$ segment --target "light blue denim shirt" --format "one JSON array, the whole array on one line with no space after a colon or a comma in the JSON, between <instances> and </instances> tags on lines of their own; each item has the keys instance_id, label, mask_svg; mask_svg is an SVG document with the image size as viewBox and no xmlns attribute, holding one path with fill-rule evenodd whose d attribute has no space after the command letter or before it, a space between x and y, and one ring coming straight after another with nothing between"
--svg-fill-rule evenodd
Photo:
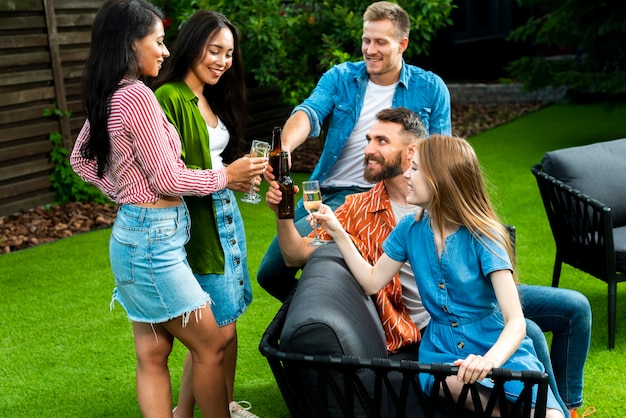
<instances>
[{"instance_id":1,"label":"light blue denim shirt","mask_svg":"<svg viewBox=\"0 0 626 418\"><path fill-rule=\"evenodd\" d=\"M293 112L300 110L307 114L311 123L311 136L319 136L323 121L331 115L330 124L321 156L311 176L321 182L328 176L333 166L339 157L360 115L368 82L368 75L364 61L346 62L333 67L324 74L311 94L303 103L294 108ZM405 107L412 110L420 116L430 134L436 133L451 135L450 97L448 89L442 79L433 73L403 62L398 85L393 96L392 107Z\"/></svg>"}]
</instances>

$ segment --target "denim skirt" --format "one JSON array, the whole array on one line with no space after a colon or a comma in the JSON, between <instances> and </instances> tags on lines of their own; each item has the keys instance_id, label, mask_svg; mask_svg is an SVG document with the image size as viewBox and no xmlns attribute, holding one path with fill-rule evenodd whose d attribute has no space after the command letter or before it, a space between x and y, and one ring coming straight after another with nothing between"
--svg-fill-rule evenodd
<instances>
[{"instance_id":1,"label":"denim skirt","mask_svg":"<svg viewBox=\"0 0 626 418\"><path fill-rule=\"evenodd\" d=\"M184 246L189 239L189 216L185 203L178 206L165 208L149 208L127 204L120 207L112 229L109 248L110 260L116 286L113 292L113 299L122 305L131 321L149 323L161 323L181 316L184 325L190 314L210 302L209 294L204 291L193 274L186 260L186 253Z\"/></svg>"}]
</instances>

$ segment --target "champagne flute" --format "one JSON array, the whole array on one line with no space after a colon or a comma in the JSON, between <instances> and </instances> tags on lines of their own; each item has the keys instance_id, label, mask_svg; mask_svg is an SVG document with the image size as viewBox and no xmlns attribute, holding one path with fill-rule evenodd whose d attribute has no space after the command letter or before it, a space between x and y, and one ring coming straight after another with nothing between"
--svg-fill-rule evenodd
<instances>
[{"instance_id":1,"label":"champagne flute","mask_svg":"<svg viewBox=\"0 0 626 418\"><path fill-rule=\"evenodd\" d=\"M321 205L322 201L322 197L320 188L319 183L316 179L311 181L305 181L302 183L303 195L303 201L304 207L307 211L310 214L318 211ZM315 235L315 239L307 245L312 246L321 246L326 244L326 242L320 240L318 234L318 228L316 222Z\"/></svg>"},{"instance_id":2,"label":"champagne flute","mask_svg":"<svg viewBox=\"0 0 626 418\"><path fill-rule=\"evenodd\" d=\"M250 153L250 157L260 157L267 158L269 154L271 148L269 143L263 141L257 140L253 140ZM250 186L249 192L244 195L241 199L242 202L254 204L258 204L261 200L261 196L254 191L255 181L253 180Z\"/></svg>"}]
</instances>

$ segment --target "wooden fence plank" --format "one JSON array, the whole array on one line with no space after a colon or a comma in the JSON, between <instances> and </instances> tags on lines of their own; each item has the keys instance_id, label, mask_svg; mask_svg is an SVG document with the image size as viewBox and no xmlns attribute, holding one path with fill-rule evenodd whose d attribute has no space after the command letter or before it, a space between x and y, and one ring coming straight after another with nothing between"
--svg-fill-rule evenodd
<instances>
[{"instance_id":1,"label":"wooden fence plank","mask_svg":"<svg viewBox=\"0 0 626 418\"><path fill-rule=\"evenodd\" d=\"M102 0L55 0L55 7L58 9L90 9L97 10L100 6L102 4Z\"/></svg>"},{"instance_id":2,"label":"wooden fence plank","mask_svg":"<svg viewBox=\"0 0 626 418\"><path fill-rule=\"evenodd\" d=\"M47 173L52 167L52 166L48 158L40 158L38 159L33 159L26 162L15 164L9 167L0 167L0 181L11 179L15 179L24 176L42 172Z\"/></svg>"},{"instance_id":3,"label":"wooden fence plank","mask_svg":"<svg viewBox=\"0 0 626 418\"><path fill-rule=\"evenodd\" d=\"M40 142L30 143L3 148L0 154L0 162L21 158L31 157L37 155L41 155L48 156L52 148L50 141Z\"/></svg>"},{"instance_id":4,"label":"wooden fence plank","mask_svg":"<svg viewBox=\"0 0 626 418\"><path fill-rule=\"evenodd\" d=\"M82 26L89 27L91 26L95 17L95 11L94 13L72 14L59 15L57 24L59 28L78 27Z\"/></svg>"},{"instance_id":5,"label":"wooden fence plank","mask_svg":"<svg viewBox=\"0 0 626 418\"><path fill-rule=\"evenodd\" d=\"M43 46L47 46L47 37L45 34L17 35L12 34L10 35L6 35L0 36L0 49L11 49L34 47Z\"/></svg>"},{"instance_id":6,"label":"wooden fence plank","mask_svg":"<svg viewBox=\"0 0 626 418\"><path fill-rule=\"evenodd\" d=\"M43 115L44 110L52 107L51 105L41 104L34 104L28 106L24 108L18 108L10 110L7 110L0 112L0 124L16 123L23 122L35 119L40 119Z\"/></svg>"},{"instance_id":7,"label":"wooden fence plank","mask_svg":"<svg viewBox=\"0 0 626 418\"><path fill-rule=\"evenodd\" d=\"M52 72L49 68L44 70L37 70L20 72L16 73L0 74L0 86L12 86L16 85L40 82L44 81L48 82L53 81Z\"/></svg>"},{"instance_id":8,"label":"wooden fence plank","mask_svg":"<svg viewBox=\"0 0 626 418\"><path fill-rule=\"evenodd\" d=\"M66 91L69 96L80 96L82 93L80 80L67 80L66 87ZM81 71L84 65L80 65Z\"/></svg>"},{"instance_id":9,"label":"wooden fence plank","mask_svg":"<svg viewBox=\"0 0 626 418\"><path fill-rule=\"evenodd\" d=\"M20 16L7 18L3 17L0 17L0 27L4 30L16 30L36 28L45 28L45 19L43 15L41 16Z\"/></svg>"},{"instance_id":10,"label":"wooden fence plank","mask_svg":"<svg viewBox=\"0 0 626 418\"><path fill-rule=\"evenodd\" d=\"M72 117L75 117L77 113L81 112L83 111L83 107L82 98L77 97L79 98L73 98L69 100L68 101L68 108L72 113Z\"/></svg>"},{"instance_id":11,"label":"wooden fence plank","mask_svg":"<svg viewBox=\"0 0 626 418\"><path fill-rule=\"evenodd\" d=\"M53 192L51 192L48 188L40 191L25 195L21 195L17 198L0 200L0 209L2 214L7 215L16 213L54 202L55 197Z\"/></svg>"},{"instance_id":12,"label":"wooden fence plank","mask_svg":"<svg viewBox=\"0 0 626 418\"><path fill-rule=\"evenodd\" d=\"M2 104L6 106L23 104L41 100L48 100L52 101L54 97L54 87L48 87L26 88L22 90L11 92L4 92L3 95Z\"/></svg>"},{"instance_id":13,"label":"wooden fence plank","mask_svg":"<svg viewBox=\"0 0 626 418\"><path fill-rule=\"evenodd\" d=\"M4 196L6 198L13 198L21 194L28 193L40 190L44 190L49 193L50 183L49 176L45 176L35 177L0 186L0 196Z\"/></svg>"},{"instance_id":14,"label":"wooden fence plank","mask_svg":"<svg viewBox=\"0 0 626 418\"><path fill-rule=\"evenodd\" d=\"M21 11L19 12L30 11L43 11L43 6L41 0L22 0L18 1L12 0L0 0L0 12L14 12Z\"/></svg>"},{"instance_id":15,"label":"wooden fence plank","mask_svg":"<svg viewBox=\"0 0 626 418\"><path fill-rule=\"evenodd\" d=\"M20 66L35 65L44 62L49 59L50 53L47 51L40 51L36 52L29 52L6 55L3 55L0 61L0 68L7 67L15 67Z\"/></svg>"},{"instance_id":16,"label":"wooden fence plank","mask_svg":"<svg viewBox=\"0 0 626 418\"><path fill-rule=\"evenodd\" d=\"M87 60L89 52L89 47L85 48L79 48L65 49L60 51L60 55L62 62L72 62L79 61L84 62ZM81 64L80 66L76 66L64 68L64 74L68 74L72 75L77 73L82 74L83 65ZM80 72L75 70L80 69Z\"/></svg>"},{"instance_id":17,"label":"wooden fence plank","mask_svg":"<svg viewBox=\"0 0 626 418\"><path fill-rule=\"evenodd\" d=\"M59 43L62 45L87 44L91 42L91 31L73 31L71 32L59 32L58 37L59 35ZM87 52L89 49L89 45L86 46Z\"/></svg>"},{"instance_id":18,"label":"wooden fence plank","mask_svg":"<svg viewBox=\"0 0 626 418\"><path fill-rule=\"evenodd\" d=\"M28 138L40 136L47 138L50 133L59 131L59 126L57 122L43 120L43 122L39 121L36 123L2 129L2 135L0 135L0 143L12 141L23 138Z\"/></svg>"},{"instance_id":19,"label":"wooden fence plank","mask_svg":"<svg viewBox=\"0 0 626 418\"><path fill-rule=\"evenodd\" d=\"M63 68L63 75L65 79L77 78L81 78L83 73L84 68L84 64L79 64L81 65L65 65Z\"/></svg>"}]
</instances>

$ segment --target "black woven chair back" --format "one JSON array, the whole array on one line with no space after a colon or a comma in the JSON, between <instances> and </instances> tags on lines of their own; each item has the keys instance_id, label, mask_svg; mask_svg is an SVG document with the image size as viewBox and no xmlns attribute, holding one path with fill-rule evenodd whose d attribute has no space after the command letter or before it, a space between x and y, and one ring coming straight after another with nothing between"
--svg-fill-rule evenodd
<instances>
[{"instance_id":1,"label":"black woven chair back","mask_svg":"<svg viewBox=\"0 0 626 418\"><path fill-rule=\"evenodd\" d=\"M459 399L454 399L446 383L446 377L456 374L458 368L445 364L424 364L414 361L395 361L387 359L367 359L344 356L309 355L279 351L279 338L285 319L290 300L289 298L281 308L264 334L259 349L268 361L291 415L298 418L351 417L379 418L384 417L492 417L495 410L499 410L502 417L531 417L533 407L532 403L533 389L537 389L537 400L533 417L545 418L548 386L547 374L535 371L514 371L506 369L494 369L489 376L494 382L494 390L486 392L477 384L465 385ZM505 397L504 382L517 379L523 382L524 389L514 404ZM432 374L435 378L435 385L430 394L424 393L419 382L419 374ZM487 402L483 404L479 394L481 390L489 395ZM472 402L474 411L470 412L465 407L467 398Z\"/></svg>"},{"instance_id":2,"label":"black woven chair back","mask_svg":"<svg viewBox=\"0 0 626 418\"><path fill-rule=\"evenodd\" d=\"M612 209L599 201L587 195L545 172L541 164L536 164L531 170L536 179L556 247L556 251L552 282L552 287L558 287L563 262L607 283L608 287L608 347L613 350L615 343L617 304L617 283L626 281L626 269L623 264L617 263L614 239L614 225ZM623 248L623 242L619 245Z\"/></svg>"}]
</instances>

